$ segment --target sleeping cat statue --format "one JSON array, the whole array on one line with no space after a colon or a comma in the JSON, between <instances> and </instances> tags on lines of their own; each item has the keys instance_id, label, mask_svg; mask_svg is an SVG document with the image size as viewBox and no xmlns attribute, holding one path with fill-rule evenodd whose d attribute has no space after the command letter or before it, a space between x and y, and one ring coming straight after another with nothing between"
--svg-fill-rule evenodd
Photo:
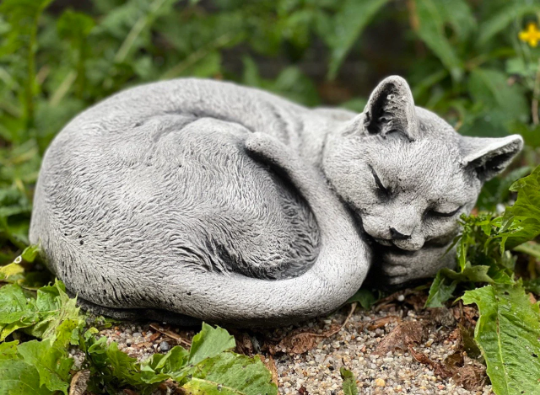
<instances>
[{"instance_id":1,"label":"sleeping cat statue","mask_svg":"<svg viewBox=\"0 0 540 395\"><path fill-rule=\"evenodd\" d=\"M362 286L369 269L390 285L434 275L440 267L454 265L454 253L445 253L458 231L457 217L472 210L483 183L503 170L522 148L522 137L486 138L462 137L437 115L415 106L409 86L403 78L392 75L376 86L362 114L334 109L308 109L261 90L211 80L181 79L144 85L118 93L80 114L60 132L46 152L36 188L30 235L31 243L40 243L43 260L86 309L121 319L140 318L188 324L194 319L239 326L277 326L333 312Z\"/></svg>"}]
</instances>

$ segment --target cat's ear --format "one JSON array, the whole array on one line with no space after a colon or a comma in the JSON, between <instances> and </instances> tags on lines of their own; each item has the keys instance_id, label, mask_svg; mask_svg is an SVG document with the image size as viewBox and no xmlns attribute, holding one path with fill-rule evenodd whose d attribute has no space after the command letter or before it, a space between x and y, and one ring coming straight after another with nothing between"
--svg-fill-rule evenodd
<instances>
[{"instance_id":1,"label":"cat's ear","mask_svg":"<svg viewBox=\"0 0 540 395\"><path fill-rule=\"evenodd\" d=\"M391 76L384 79L372 92L364 110L364 129L367 134L380 134L384 137L391 132L401 132L407 137L409 141L414 141L417 137L417 132L418 122L415 110L414 100L409 86L404 78L397 76Z\"/></svg>"},{"instance_id":2,"label":"cat's ear","mask_svg":"<svg viewBox=\"0 0 540 395\"><path fill-rule=\"evenodd\" d=\"M508 137L498 138L460 137L460 149L462 158L462 166L473 169L479 177L481 181L487 181L503 171L520 151L523 147L523 138L519 135L506 136Z\"/></svg>"}]
</instances>

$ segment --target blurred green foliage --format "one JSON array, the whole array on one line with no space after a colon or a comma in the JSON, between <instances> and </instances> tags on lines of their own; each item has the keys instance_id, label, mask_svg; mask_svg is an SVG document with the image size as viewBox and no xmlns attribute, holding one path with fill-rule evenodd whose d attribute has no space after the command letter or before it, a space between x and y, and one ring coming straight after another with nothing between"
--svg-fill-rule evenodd
<instances>
[{"instance_id":1,"label":"blurred green foliage","mask_svg":"<svg viewBox=\"0 0 540 395\"><path fill-rule=\"evenodd\" d=\"M157 80L189 76L227 79L272 91L307 105L340 104L360 112L370 90L385 73L400 73L410 81L417 103L441 114L461 132L469 135L500 136L512 133L522 133L529 147L520 165L533 164L538 159L537 148L540 144L540 128L538 124L538 98L540 94L540 49L518 38L529 22L538 23L540 8L537 2L524 0L362 0L269 0L249 1L231 0L185 1L163 0L98 0L70 3L79 10L56 7L54 0L3 0L0 9L0 262L9 262L12 250L26 246L32 192L43 153L55 135L76 113L125 87ZM479 203L490 210L509 197L497 183L489 187ZM362 84L353 83L349 72L363 58L376 60L364 74L367 81ZM314 63L323 67L324 73L313 72L308 66Z\"/></svg>"}]
</instances>

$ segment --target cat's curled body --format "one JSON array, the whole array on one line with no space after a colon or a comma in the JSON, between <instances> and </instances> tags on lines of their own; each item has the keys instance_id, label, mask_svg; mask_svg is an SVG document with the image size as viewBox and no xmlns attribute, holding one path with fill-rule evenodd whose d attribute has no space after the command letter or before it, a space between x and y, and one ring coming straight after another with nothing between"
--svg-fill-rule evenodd
<instances>
[{"instance_id":1,"label":"cat's curled body","mask_svg":"<svg viewBox=\"0 0 540 395\"><path fill-rule=\"evenodd\" d=\"M361 285L372 262L392 284L430 275L453 261L443 254L457 231L456 216L472 209L483 181L500 171L520 149L523 141L515 135L502 139L464 139L436 115L415 106L407 83L399 77L389 77L375 89L362 115L340 110L308 109L262 91L216 81L185 79L150 84L124 91L87 110L67 125L51 144L44 159L35 194L30 240L39 243L46 263L83 304L99 312L119 317L145 317L170 321L174 313L208 321L241 325L283 324L330 312L348 299Z\"/></svg>"}]
</instances>

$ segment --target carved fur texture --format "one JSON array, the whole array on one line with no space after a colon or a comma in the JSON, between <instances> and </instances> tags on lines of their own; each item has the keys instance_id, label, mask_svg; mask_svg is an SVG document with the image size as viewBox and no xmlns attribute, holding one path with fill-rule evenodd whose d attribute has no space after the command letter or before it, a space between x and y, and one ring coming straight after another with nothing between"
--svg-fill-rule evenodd
<instances>
[{"instance_id":1,"label":"carved fur texture","mask_svg":"<svg viewBox=\"0 0 540 395\"><path fill-rule=\"evenodd\" d=\"M182 317L243 326L284 324L328 313L341 305L361 286L371 265L382 282L394 284L432 275L441 267L454 265L451 255L443 254L457 231L458 214L472 210L483 182L502 171L523 146L520 136L492 139L462 137L437 115L415 106L410 89L401 77L388 77L374 90L363 114L335 109L308 109L268 93L223 82L194 79L166 81L129 89L113 96L80 114L59 133L45 155L36 189L30 235L32 243L40 242L46 263L85 307L120 318L157 318L170 321Z\"/></svg>"}]
</instances>

